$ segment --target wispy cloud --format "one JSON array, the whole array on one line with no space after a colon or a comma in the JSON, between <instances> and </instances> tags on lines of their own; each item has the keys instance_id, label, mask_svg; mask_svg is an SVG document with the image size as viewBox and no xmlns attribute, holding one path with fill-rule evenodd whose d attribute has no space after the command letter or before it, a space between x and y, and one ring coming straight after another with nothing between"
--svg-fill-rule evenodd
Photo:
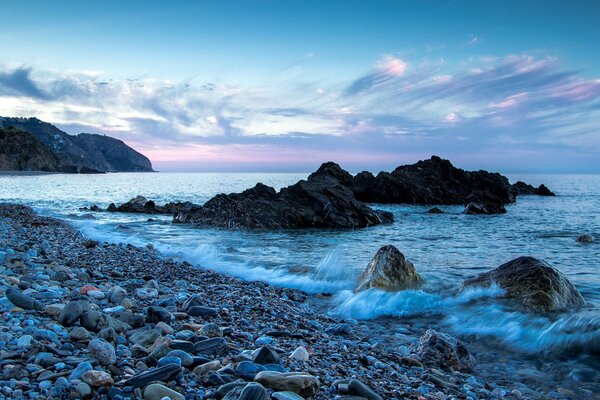
<instances>
[{"instance_id":1,"label":"wispy cloud","mask_svg":"<svg viewBox=\"0 0 600 400\"><path fill-rule=\"evenodd\" d=\"M525 169L527 162L552 164L560 151L565 159L585 160L587 169L599 168L600 138L600 79L587 78L578 72L564 68L558 59L516 55L480 58L457 65L421 63L391 55L386 55L374 62L371 70L346 83L328 83L318 79L306 81L301 74L290 79L277 77L261 86L230 85L226 82L172 81L147 78L116 80L99 73L43 71L28 67L0 67L0 113L4 115L35 116L71 130L101 132L118 136L153 154L165 163L188 158L203 159L202 151L233 161L237 153L240 159L275 164L330 158L362 165L403 162L403 157L419 157L434 153L453 155L465 160L484 157L491 160L528 154L528 158L519 161ZM171 160L176 148L181 154Z\"/></svg>"}]
</instances>

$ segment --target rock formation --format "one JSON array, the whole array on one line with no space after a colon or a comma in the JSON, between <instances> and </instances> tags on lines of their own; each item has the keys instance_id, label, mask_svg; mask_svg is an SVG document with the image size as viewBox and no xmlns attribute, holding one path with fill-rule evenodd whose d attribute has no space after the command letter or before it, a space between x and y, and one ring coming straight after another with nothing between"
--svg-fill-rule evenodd
<instances>
[{"instance_id":1,"label":"rock formation","mask_svg":"<svg viewBox=\"0 0 600 400\"><path fill-rule=\"evenodd\" d=\"M201 207L193 207L176 215L174 219L175 223L191 223L203 226L211 226L227 228L274 228L278 229L299 228L360 228L393 221L393 215L388 212L374 210L356 199L348 186L352 176L334 163L329 162L324 164L306 180L302 180L277 192L273 188L259 183L255 187L240 193L217 195Z\"/></svg>"},{"instance_id":2,"label":"rock formation","mask_svg":"<svg viewBox=\"0 0 600 400\"><path fill-rule=\"evenodd\" d=\"M489 287L493 284L497 284L506 292L505 297L514 300L523 308L528 311L535 312L561 311L584 305L585 301L577 289L568 279L565 275L542 260L531 257L520 257L506 263L491 271L479 275L464 282L461 289L472 287Z\"/></svg>"},{"instance_id":3,"label":"rock formation","mask_svg":"<svg viewBox=\"0 0 600 400\"><path fill-rule=\"evenodd\" d=\"M507 212L501 200L497 197L489 192L475 191L468 196L464 212L466 214L502 214Z\"/></svg>"},{"instance_id":4,"label":"rock formation","mask_svg":"<svg viewBox=\"0 0 600 400\"><path fill-rule=\"evenodd\" d=\"M410 349L414 353L420 357L425 365L444 369L448 369L462 371L472 371L475 361L470 353L464 343L447 334L438 332L432 329L428 329Z\"/></svg>"},{"instance_id":5,"label":"rock formation","mask_svg":"<svg viewBox=\"0 0 600 400\"><path fill-rule=\"evenodd\" d=\"M8 129L0 128L0 171L59 171L60 167L60 163L56 156L38 139L30 133L14 129Z\"/></svg>"},{"instance_id":6,"label":"rock formation","mask_svg":"<svg viewBox=\"0 0 600 400\"><path fill-rule=\"evenodd\" d=\"M390 291L396 291L405 289L416 288L421 284L421 279L414 266L410 261L406 260L403 254L394 245L387 245L380 248L374 257L360 277L356 292L363 291L370 288L375 288Z\"/></svg>"}]
</instances>

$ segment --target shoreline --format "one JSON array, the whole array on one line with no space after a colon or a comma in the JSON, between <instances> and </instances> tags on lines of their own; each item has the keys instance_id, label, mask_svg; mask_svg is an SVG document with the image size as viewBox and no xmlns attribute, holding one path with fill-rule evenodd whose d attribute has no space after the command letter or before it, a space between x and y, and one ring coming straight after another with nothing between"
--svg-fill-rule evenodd
<instances>
[{"instance_id":1,"label":"shoreline","mask_svg":"<svg viewBox=\"0 0 600 400\"><path fill-rule=\"evenodd\" d=\"M267 354L276 366L270 366L274 371L302 372L303 381L310 389L301 393L320 399L357 395L346 382L337 385L336 380L355 379L370 387L364 398L395 398L418 399L475 398L543 398L543 393L525 393L513 388L500 388L484 382L472 373L445 370L411 347L389 348L369 337L365 324L333 318L310 306L310 297L297 290L276 288L264 283L245 281L161 256L151 245L144 248L91 241L64 221L36 215L28 206L0 205L0 251L4 250L6 268L1 270L3 294L9 286L19 286L27 296L37 299L43 306L40 310L24 311L15 308L6 298L2 299L3 315L0 341L5 342L0 353L5 372L2 393L9 398L27 397L68 398L75 392L83 398L88 386L92 394L133 398L142 394L143 387L136 388L126 382L152 368L173 350L173 342L187 349L192 361L180 368L179 378L162 377L161 382L187 398L217 398L219 389L229 380L243 379L245 386L252 376L266 368L253 357L259 352ZM81 297L99 315L109 316L108 320L135 324L121 332L110 325L98 330L88 329L85 339L73 338L73 330L82 333L83 320L65 326L58 323L63 305ZM94 371L105 372L114 383L108 386L82 385L81 378L67 379L74 372L70 369L83 362L89 362ZM103 363L90 356L93 351L89 344L100 337L107 337L115 352L115 362ZM51 353L54 363L39 359L39 369L18 378L32 354ZM192 294L199 295L194 313L184 307ZM10 370L17 381L6 379L6 363L14 365ZM282 386L262 380L269 393ZM210 356L201 352L208 339L212 347ZM119 302L111 301L117 291L124 298ZM20 381L28 375L38 377L26 383ZM19 336L32 337L26 344ZM137 335L147 339L140 345ZM315 377L319 383L316 392Z\"/></svg>"}]
</instances>

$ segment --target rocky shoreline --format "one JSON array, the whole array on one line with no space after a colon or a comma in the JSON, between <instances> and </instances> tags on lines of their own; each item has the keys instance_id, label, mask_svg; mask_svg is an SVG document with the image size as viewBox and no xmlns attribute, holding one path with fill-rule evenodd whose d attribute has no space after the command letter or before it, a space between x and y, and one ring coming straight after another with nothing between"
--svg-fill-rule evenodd
<instances>
[{"instance_id":1,"label":"rocky shoreline","mask_svg":"<svg viewBox=\"0 0 600 400\"><path fill-rule=\"evenodd\" d=\"M499 387L476 376L477 364L464 344L447 334L429 330L412 345L389 348L371 336L361 323L333 318L312 307L306 294L296 290L275 288L261 282L247 282L211 271L195 268L188 263L161 257L151 245L141 248L129 245L100 243L87 239L63 221L37 215L27 206L0 204L0 305L2 312L0 327L0 398L60 398L229 399L375 399L493 399L544 398L544 394L512 388Z\"/></svg>"}]
</instances>

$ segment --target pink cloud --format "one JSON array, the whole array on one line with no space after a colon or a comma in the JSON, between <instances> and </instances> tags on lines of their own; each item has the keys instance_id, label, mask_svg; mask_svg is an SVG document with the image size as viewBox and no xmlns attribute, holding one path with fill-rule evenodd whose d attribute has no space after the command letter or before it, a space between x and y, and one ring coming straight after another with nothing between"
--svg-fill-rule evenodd
<instances>
[{"instance_id":1,"label":"pink cloud","mask_svg":"<svg viewBox=\"0 0 600 400\"><path fill-rule=\"evenodd\" d=\"M391 76L402 76L408 68L408 63L402 59L389 55L385 55L383 59L378 62L377 66L380 71L385 74Z\"/></svg>"}]
</instances>

